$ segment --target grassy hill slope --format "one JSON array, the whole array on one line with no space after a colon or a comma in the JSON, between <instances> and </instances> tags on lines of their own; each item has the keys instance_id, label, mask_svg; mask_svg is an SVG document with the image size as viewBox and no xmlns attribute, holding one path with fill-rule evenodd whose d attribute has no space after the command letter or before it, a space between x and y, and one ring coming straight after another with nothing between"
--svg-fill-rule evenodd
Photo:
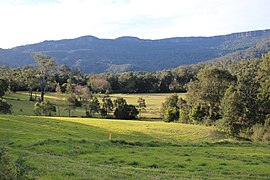
<instances>
[{"instance_id":1,"label":"grassy hill slope","mask_svg":"<svg viewBox=\"0 0 270 180\"><path fill-rule=\"evenodd\" d=\"M162 179L205 178L229 179L234 178L245 179L249 178L270 179L270 156L269 149L270 145L235 141L230 141L227 139L213 127L208 127L192 125L172 124L160 122L151 122L116 120L76 118L67 118L14 116L0 115L0 142L8 148L9 152L20 167L25 177L29 178L48 179ZM108 140L110 132L112 135L112 140Z\"/></svg>"}]
</instances>

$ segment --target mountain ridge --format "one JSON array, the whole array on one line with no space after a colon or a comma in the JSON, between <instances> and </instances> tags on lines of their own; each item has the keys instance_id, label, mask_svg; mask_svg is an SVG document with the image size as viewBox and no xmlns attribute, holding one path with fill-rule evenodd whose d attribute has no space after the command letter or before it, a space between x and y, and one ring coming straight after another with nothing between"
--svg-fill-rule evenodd
<instances>
[{"instance_id":1,"label":"mountain ridge","mask_svg":"<svg viewBox=\"0 0 270 180\"><path fill-rule=\"evenodd\" d=\"M31 54L38 52L47 54L55 58L57 63L66 65L82 69L86 73L98 73L109 72L118 73L128 71L154 71L172 68L182 65L192 64L220 58L229 54L246 50L250 48L255 48L258 42L262 41L270 37L270 29L264 30L241 32L224 35L205 37L201 36L195 37L176 37L161 39L141 39L137 37L129 36L124 36L113 39L101 39L94 36L82 36L74 39L48 40L38 43L20 46L9 49L0 49L0 65L7 65L12 67L16 67L26 65L35 64Z\"/></svg>"}]
</instances>

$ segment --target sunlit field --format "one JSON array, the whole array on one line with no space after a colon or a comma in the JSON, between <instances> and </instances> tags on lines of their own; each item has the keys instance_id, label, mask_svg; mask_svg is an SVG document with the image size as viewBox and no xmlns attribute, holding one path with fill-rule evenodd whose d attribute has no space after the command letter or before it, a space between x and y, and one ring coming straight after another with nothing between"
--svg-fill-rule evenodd
<instances>
[{"instance_id":1,"label":"sunlit field","mask_svg":"<svg viewBox=\"0 0 270 180\"><path fill-rule=\"evenodd\" d=\"M141 97L145 99L146 103L146 108L142 112L142 118L153 118L155 119L160 118L160 109L162 104L168 96L173 95L169 93L168 94L164 93L165 94L159 93L151 93L147 94L111 94L112 101L118 97L122 97L126 99L127 103L137 106L138 104L138 98ZM34 115L33 106L34 108L34 102L29 101L28 92L18 92L14 93L6 93L5 98L13 107L13 115ZM61 94L61 97L57 97L55 93L45 93L45 99L50 101L57 105L57 111L55 116L68 116L68 112L65 100L65 93ZM71 111L71 116L79 116L77 117L85 116L84 108L77 108ZM99 94L94 94L94 96L97 96L101 102L100 98L103 95ZM34 93L34 97L38 97L41 95ZM182 94L177 94L181 96L181 97L185 97L185 93Z\"/></svg>"},{"instance_id":2,"label":"sunlit field","mask_svg":"<svg viewBox=\"0 0 270 180\"><path fill-rule=\"evenodd\" d=\"M92 118L80 118L85 115L82 107L72 111L72 117L50 117L34 116L33 108L34 102L28 101L28 92L18 92L16 93L6 93L5 98L13 107L13 115L0 115L0 145L6 147L12 159L18 166L26 179L236 179L270 179L270 144L253 143L248 141L232 139L215 127L162 122L160 118L160 106L170 94L111 94L111 98L123 97L130 104L136 105L139 97L145 98L147 107L138 120L127 120ZM68 116L67 110L65 106L65 94L57 98L55 93L47 93L45 98L58 106L55 116ZM177 94L184 98L186 94ZM95 94L99 99L102 95Z\"/></svg>"},{"instance_id":3,"label":"sunlit field","mask_svg":"<svg viewBox=\"0 0 270 180\"><path fill-rule=\"evenodd\" d=\"M231 179L235 178L244 179L270 179L270 159L269 144L257 144L229 139L215 128L195 125L187 125L172 123L117 120L81 118L36 117L0 115L0 139L1 145L5 145L14 160L20 165L25 177L29 178L46 179L110 179L114 178L121 179L181 179L185 178L190 179L202 179L206 178L215 179Z\"/></svg>"}]
</instances>

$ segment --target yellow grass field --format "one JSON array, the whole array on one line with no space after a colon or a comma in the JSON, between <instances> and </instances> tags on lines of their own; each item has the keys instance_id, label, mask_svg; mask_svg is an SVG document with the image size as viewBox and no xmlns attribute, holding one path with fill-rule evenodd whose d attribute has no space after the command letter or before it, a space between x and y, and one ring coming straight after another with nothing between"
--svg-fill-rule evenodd
<instances>
[{"instance_id":1,"label":"yellow grass field","mask_svg":"<svg viewBox=\"0 0 270 180\"><path fill-rule=\"evenodd\" d=\"M145 99L146 104L146 108L142 113L142 118L147 119L158 119L162 116L161 115L160 109L162 104L168 96L172 95L172 93L149 93L145 94L110 94L110 96L113 100L117 98L118 97L122 97L126 100L128 104L131 104L137 106L138 104L137 102L139 97L141 97ZM35 103L28 100L28 93L26 92L18 92L14 93L7 93L5 96L6 100L13 106L13 114L16 115L34 115L33 108L34 104ZM68 115L67 111L65 106L64 108L65 100L65 96L64 92L61 96L62 97L57 97L55 93L46 93L44 98L56 104L59 104L59 108L57 108L56 116L57 115L59 115L59 110L60 112L60 116L68 116ZM76 108L75 110L71 112L72 117L73 116L84 116L85 114L84 109L82 108ZM94 96L97 96L101 103L101 100L102 94L94 94ZM179 97L185 98L185 93L182 93L177 95L181 96ZM38 96L39 98L39 94L35 94Z\"/></svg>"}]
</instances>

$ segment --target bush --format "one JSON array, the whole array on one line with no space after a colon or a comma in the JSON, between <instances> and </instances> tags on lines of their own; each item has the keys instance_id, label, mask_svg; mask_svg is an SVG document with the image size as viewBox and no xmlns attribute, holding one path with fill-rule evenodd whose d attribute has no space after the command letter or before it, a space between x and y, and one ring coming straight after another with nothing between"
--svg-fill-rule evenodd
<instances>
[{"instance_id":1,"label":"bush","mask_svg":"<svg viewBox=\"0 0 270 180\"><path fill-rule=\"evenodd\" d=\"M120 107L116 108L114 114L115 118L122 119L136 119L136 118L139 113L139 111L137 109L134 105L128 105L126 104Z\"/></svg>"},{"instance_id":2,"label":"bush","mask_svg":"<svg viewBox=\"0 0 270 180\"><path fill-rule=\"evenodd\" d=\"M252 127L251 131L252 129L252 134L251 139L254 141L260 141L269 142L270 140L270 128L266 126L264 126L260 124L256 124Z\"/></svg>"},{"instance_id":3,"label":"bush","mask_svg":"<svg viewBox=\"0 0 270 180\"><path fill-rule=\"evenodd\" d=\"M205 115L205 111L202 106L198 105L197 105L193 107L192 108L189 112L189 119L194 122L200 122L204 119Z\"/></svg>"},{"instance_id":4,"label":"bush","mask_svg":"<svg viewBox=\"0 0 270 180\"><path fill-rule=\"evenodd\" d=\"M0 114L11 114L11 109L12 105L8 104L7 101L1 98L0 99Z\"/></svg>"},{"instance_id":5,"label":"bush","mask_svg":"<svg viewBox=\"0 0 270 180\"><path fill-rule=\"evenodd\" d=\"M54 104L53 104L48 101L44 101L42 102L38 102L34 104L34 111L36 115L40 115L51 116L53 112L54 113L56 112L56 108Z\"/></svg>"},{"instance_id":6,"label":"bush","mask_svg":"<svg viewBox=\"0 0 270 180\"><path fill-rule=\"evenodd\" d=\"M188 114L189 114L188 110L184 109L180 109L179 114L179 121L182 123L189 123L189 118Z\"/></svg>"},{"instance_id":7,"label":"bush","mask_svg":"<svg viewBox=\"0 0 270 180\"><path fill-rule=\"evenodd\" d=\"M2 79L0 79L0 97L3 97L4 96L6 91L8 87L8 85L6 81Z\"/></svg>"},{"instance_id":8,"label":"bush","mask_svg":"<svg viewBox=\"0 0 270 180\"><path fill-rule=\"evenodd\" d=\"M164 121L166 122L170 122L177 121L179 118L179 111L177 107L167 107L167 108L164 113Z\"/></svg>"},{"instance_id":9,"label":"bush","mask_svg":"<svg viewBox=\"0 0 270 180\"><path fill-rule=\"evenodd\" d=\"M270 129L268 129L264 134L262 138L262 141L266 142L270 142Z\"/></svg>"}]
</instances>

